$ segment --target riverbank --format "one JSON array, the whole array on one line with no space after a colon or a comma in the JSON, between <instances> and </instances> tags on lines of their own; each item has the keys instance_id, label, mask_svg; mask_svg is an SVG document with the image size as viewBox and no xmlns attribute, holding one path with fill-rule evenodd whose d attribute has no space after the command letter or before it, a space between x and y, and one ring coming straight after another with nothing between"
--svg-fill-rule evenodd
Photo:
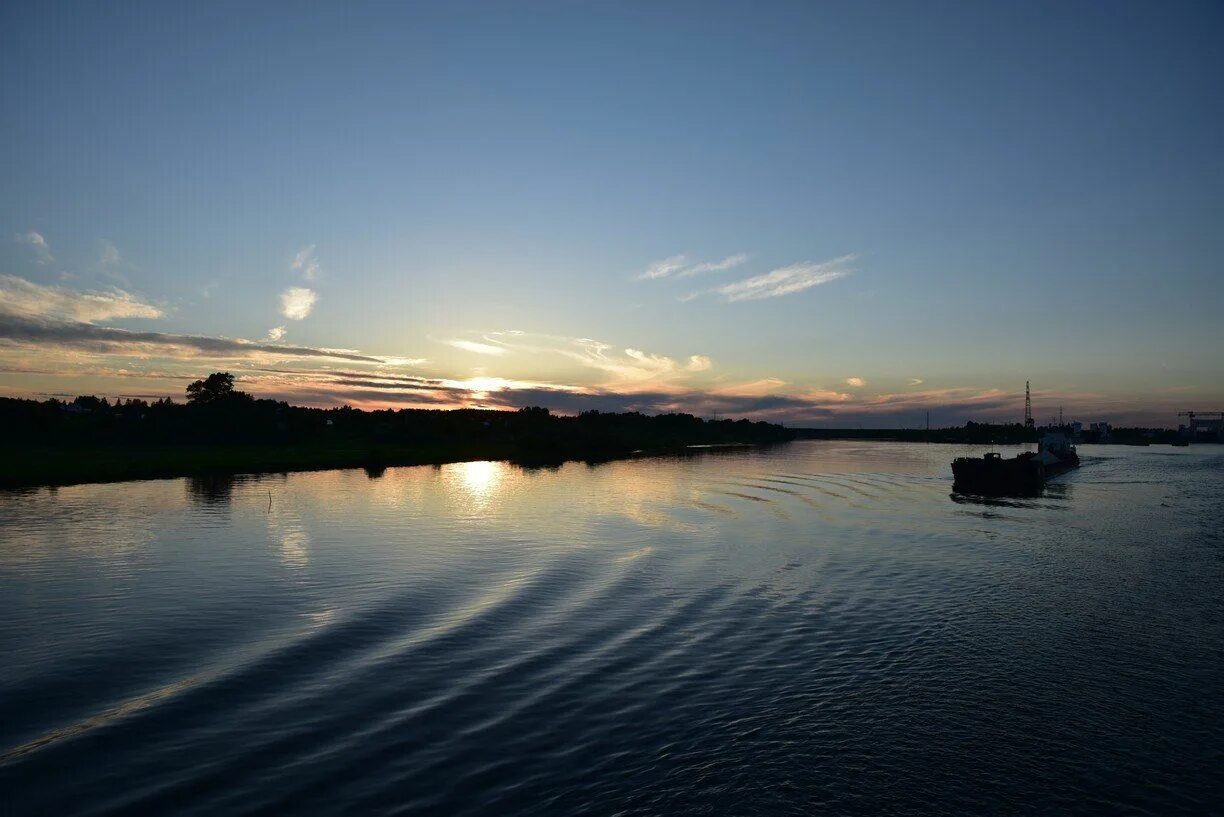
<instances>
[{"instance_id":1,"label":"riverbank","mask_svg":"<svg viewBox=\"0 0 1224 817\"><path fill-rule=\"evenodd\" d=\"M639 456L657 456L707 452L714 450L758 447L759 443L738 443L671 445L648 449L598 450L571 450L545 449L507 442L477 442L468 444L386 445L372 447L355 442L349 444L263 445L212 445L194 444L148 447L99 446L76 449L41 447L10 449L0 452L0 489L66 486L80 484L206 476L277 473L362 468L373 473L397 466L433 465L469 461L506 461L528 467L549 467L569 461L602 462Z\"/></svg>"},{"instance_id":2,"label":"riverbank","mask_svg":"<svg viewBox=\"0 0 1224 817\"><path fill-rule=\"evenodd\" d=\"M364 411L347 407L324 409L286 404L229 391L205 399L193 394L194 385L187 391L193 402L115 400L83 396L69 403L0 398L0 487L7 488L193 476L361 468L377 471L386 467L482 460L506 460L527 466L549 466L572 460L603 461L647 453L683 452L690 446L755 445L792 440L795 433L779 425L745 420L706 420L686 414L646 415L635 412L616 413L586 412L576 416L554 415L539 406L510 411L474 409L435 410L415 409ZM208 379L224 381L227 375L219 372Z\"/></svg>"},{"instance_id":3,"label":"riverbank","mask_svg":"<svg viewBox=\"0 0 1224 817\"><path fill-rule=\"evenodd\" d=\"M1045 431L1060 431L1069 435L1075 433L1070 426L1040 429L1016 424L985 424L972 422L960 427L921 429L854 429L792 428L798 439L827 440L866 440L886 442L923 442L978 445L983 444L1012 444L1035 443ZM1174 430L1150 428L1113 428L1107 438L1102 438L1094 431L1084 430L1076 442L1132 445L1155 444L1206 443L1219 442L1204 436L1189 439Z\"/></svg>"}]
</instances>

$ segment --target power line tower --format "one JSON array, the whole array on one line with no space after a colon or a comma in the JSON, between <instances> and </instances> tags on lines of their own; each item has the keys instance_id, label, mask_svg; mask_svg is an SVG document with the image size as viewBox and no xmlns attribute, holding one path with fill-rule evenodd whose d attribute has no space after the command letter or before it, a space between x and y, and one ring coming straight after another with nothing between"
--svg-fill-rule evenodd
<instances>
[{"instance_id":1,"label":"power line tower","mask_svg":"<svg viewBox=\"0 0 1224 817\"><path fill-rule=\"evenodd\" d=\"M1032 409L1030 383L1026 379L1025 396L1024 423L1025 427L1032 427L1034 423L1032 415Z\"/></svg>"}]
</instances>

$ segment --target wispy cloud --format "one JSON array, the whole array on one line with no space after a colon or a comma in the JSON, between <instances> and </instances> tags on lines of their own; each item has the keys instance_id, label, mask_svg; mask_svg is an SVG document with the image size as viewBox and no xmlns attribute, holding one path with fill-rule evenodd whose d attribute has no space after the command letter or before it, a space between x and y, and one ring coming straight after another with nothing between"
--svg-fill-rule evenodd
<instances>
[{"instance_id":1,"label":"wispy cloud","mask_svg":"<svg viewBox=\"0 0 1224 817\"><path fill-rule=\"evenodd\" d=\"M508 350L503 346L489 343L460 339L451 339L444 341L446 344L458 349L482 355L497 356L502 356L506 354Z\"/></svg>"},{"instance_id":2,"label":"wispy cloud","mask_svg":"<svg viewBox=\"0 0 1224 817\"><path fill-rule=\"evenodd\" d=\"M920 385L924 383L924 379L914 377L908 379L908 385L913 386Z\"/></svg>"},{"instance_id":3,"label":"wispy cloud","mask_svg":"<svg viewBox=\"0 0 1224 817\"><path fill-rule=\"evenodd\" d=\"M656 279L667 277L682 269L687 265L686 256L682 254L678 254L652 263L645 272L638 276L639 280Z\"/></svg>"},{"instance_id":4,"label":"wispy cloud","mask_svg":"<svg viewBox=\"0 0 1224 817\"><path fill-rule=\"evenodd\" d=\"M595 408L602 411L685 412L838 427L867 423L881 428L913 425L929 409L934 423L951 424L971 420L1015 418L1023 401L1022 393L973 386L880 394L806 387L773 378L737 383L707 380L708 359L698 354L680 360L635 349L617 349L589 338L568 338L519 332L487 333L517 353L532 349L560 354L604 375L601 380L563 376L560 381L518 379L483 373L471 377L413 374L397 369L425 361L365 354L356 350L284 345L276 342L129 330L0 310L0 373L19 373L30 377L87 378L91 390L132 377L142 380L141 395L162 387L162 394L181 396L183 386L202 372L227 369L237 374L245 389L259 396L318 406L356 405L361 407L508 408L538 405L569 414ZM1059 400L1097 417L1118 418L1134 413L1138 406L1103 395L1059 394ZM18 389L0 385L0 392L17 393Z\"/></svg>"},{"instance_id":5,"label":"wispy cloud","mask_svg":"<svg viewBox=\"0 0 1224 817\"><path fill-rule=\"evenodd\" d=\"M845 379L845 383L851 387L862 388L867 385L865 379L858 377L849 377Z\"/></svg>"},{"instance_id":6,"label":"wispy cloud","mask_svg":"<svg viewBox=\"0 0 1224 817\"><path fill-rule=\"evenodd\" d=\"M618 390L606 387L486 376L463 378L433 377L390 371L382 363L345 371L331 367L326 359L292 361L284 347L275 347L276 355L254 354L235 371L244 389L258 396L317 406L353 405L366 408L398 407L511 409L537 405L570 414L592 409L603 411L677 412L781 421L793 424L846 428L865 423L872 427L915 427L929 409L933 424L952 425L971 419L1015 419L1023 394L998 390L963 387L926 392L864 396L822 389L781 389L787 384L771 379L718 388ZM99 378L132 379L165 387L163 394L181 395L183 386L211 365L233 366L206 355L161 364L151 369L135 369L125 360L122 368L114 368L102 357L85 366L75 357L59 368L51 362L32 366L24 356L8 365L4 360L0 343L0 371L56 377L87 376L95 383ZM1086 393L1060 396L1085 415L1114 420L1151 414L1138 402ZM1171 401L1157 419L1176 409L1177 403ZM143 385L140 395L160 396Z\"/></svg>"},{"instance_id":7,"label":"wispy cloud","mask_svg":"<svg viewBox=\"0 0 1224 817\"><path fill-rule=\"evenodd\" d=\"M281 314L285 317L292 320L301 320L309 316L318 299L317 293L310 289L302 287L290 287L281 293Z\"/></svg>"},{"instance_id":8,"label":"wispy cloud","mask_svg":"<svg viewBox=\"0 0 1224 817\"><path fill-rule=\"evenodd\" d=\"M640 280L649 280L665 278L675 275L677 277L688 277L704 273L722 271L741 265L749 259L749 255L741 253L727 257L719 261L713 262L701 262L690 265L685 254L680 254L654 262L649 266L645 272L636 277Z\"/></svg>"},{"instance_id":9,"label":"wispy cloud","mask_svg":"<svg viewBox=\"0 0 1224 817\"><path fill-rule=\"evenodd\" d=\"M854 271L847 266L855 259L855 255L848 255L821 263L804 262L776 269L767 273L718 287L711 291L720 295L728 302L735 302L773 298L797 293L845 277Z\"/></svg>"},{"instance_id":10,"label":"wispy cloud","mask_svg":"<svg viewBox=\"0 0 1224 817\"><path fill-rule=\"evenodd\" d=\"M32 316L74 320L89 323L126 318L139 318L156 319L164 316L161 309L123 290L113 288L105 291L77 291L55 286L40 285L14 276L0 275L0 312Z\"/></svg>"},{"instance_id":11,"label":"wispy cloud","mask_svg":"<svg viewBox=\"0 0 1224 817\"><path fill-rule=\"evenodd\" d=\"M678 274L679 277L688 277L704 273L722 271L741 265L749 260L748 254L736 254L717 262L703 262L681 270Z\"/></svg>"},{"instance_id":12,"label":"wispy cloud","mask_svg":"<svg viewBox=\"0 0 1224 817\"><path fill-rule=\"evenodd\" d=\"M708 356L702 355L690 355L687 364L685 367L689 372L697 372L706 371L712 368L712 361Z\"/></svg>"},{"instance_id":13,"label":"wispy cloud","mask_svg":"<svg viewBox=\"0 0 1224 817\"><path fill-rule=\"evenodd\" d=\"M269 355L286 357L325 358L365 363L386 364L386 359L349 351L307 347L272 345L267 343L221 337L123 330L80 321L68 321L0 312L0 339L42 347L57 346L73 348L105 355L122 355L136 358L157 357L183 358L188 357L209 357L220 360L240 359Z\"/></svg>"},{"instance_id":14,"label":"wispy cloud","mask_svg":"<svg viewBox=\"0 0 1224 817\"><path fill-rule=\"evenodd\" d=\"M482 338L483 342L520 353L541 356L556 355L602 373L607 377L599 386L610 389L642 390L649 388L675 388L675 383L711 369L713 364L708 356L696 354L679 361L669 356L644 351L633 347L619 348L609 343L590 338L577 338L516 331L487 332Z\"/></svg>"},{"instance_id":15,"label":"wispy cloud","mask_svg":"<svg viewBox=\"0 0 1224 817\"><path fill-rule=\"evenodd\" d=\"M101 239L99 242L99 250L98 263L104 266L115 266L121 263L121 256L118 248L113 242L108 239Z\"/></svg>"},{"instance_id":16,"label":"wispy cloud","mask_svg":"<svg viewBox=\"0 0 1224 817\"><path fill-rule=\"evenodd\" d=\"M760 397L780 393L783 387L787 385L786 381L776 378L763 378L759 380L725 386L714 390L713 394L736 397Z\"/></svg>"},{"instance_id":17,"label":"wispy cloud","mask_svg":"<svg viewBox=\"0 0 1224 817\"><path fill-rule=\"evenodd\" d=\"M265 339L270 342L278 342L282 340L286 333L286 326L279 326L269 329Z\"/></svg>"},{"instance_id":18,"label":"wispy cloud","mask_svg":"<svg viewBox=\"0 0 1224 817\"><path fill-rule=\"evenodd\" d=\"M19 234L15 235L15 240L19 243L29 246L34 253L36 264L45 265L54 261L49 245L44 237L39 233L35 231L29 231L23 234Z\"/></svg>"},{"instance_id":19,"label":"wispy cloud","mask_svg":"<svg viewBox=\"0 0 1224 817\"><path fill-rule=\"evenodd\" d=\"M301 273L305 280L312 281L316 279L320 273L321 269L316 253L316 244L311 244L297 251L290 265L290 269Z\"/></svg>"}]
</instances>

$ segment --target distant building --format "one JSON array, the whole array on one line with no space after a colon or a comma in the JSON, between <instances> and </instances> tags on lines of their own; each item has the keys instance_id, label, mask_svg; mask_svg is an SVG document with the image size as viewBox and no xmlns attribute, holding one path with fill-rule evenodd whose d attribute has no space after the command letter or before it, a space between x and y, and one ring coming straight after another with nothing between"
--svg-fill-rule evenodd
<instances>
[{"instance_id":1,"label":"distant building","mask_svg":"<svg viewBox=\"0 0 1224 817\"><path fill-rule=\"evenodd\" d=\"M1089 429L1090 436L1094 438L1095 442L1102 443L1106 443L1110 441L1112 428L1110 424L1102 421L1090 424Z\"/></svg>"},{"instance_id":2,"label":"distant building","mask_svg":"<svg viewBox=\"0 0 1224 817\"><path fill-rule=\"evenodd\" d=\"M1180 435L1191 439L1204 437L1224 442L1224 414L1215 418L1206 417L1202 418L1191 416L1189 425L1179 425L1178 430Z\"/></svg>"}]
</instances>

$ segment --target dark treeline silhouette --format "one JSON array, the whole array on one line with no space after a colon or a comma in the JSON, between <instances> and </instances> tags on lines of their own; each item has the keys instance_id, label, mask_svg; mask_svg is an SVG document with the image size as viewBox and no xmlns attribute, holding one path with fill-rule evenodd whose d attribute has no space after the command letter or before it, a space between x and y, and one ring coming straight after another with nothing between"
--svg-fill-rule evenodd
<instances>
[{"instance_id":1,"label":"dark treeline silhouette","mask_svg":"<svg viewBox=\"0 0 1224 817\"><path fill-rule=\"evenodd\" d=\"M1195 437L1184 435L1178 431L1165 428L1133 427L1117 427L1110 429L1107 442L1118 444L1170 444L1193 439L1197 442L1215 442L1210 435L1202 435ZM1085 432L1085 441L1092 442L1101 442L1097 435Z\"/></svg>"},{"instance_id":2,"label":"dark treeline silhouette","mask_svg":"<svg viewBox=\"0 0 1224 817\"><path fill-rule=\"evenodd\" d=\"M1142 444L1169 444L1185 442L1188 437L1175 430L1164 428L1122 427L1111 428L1105 437L1094 428L1082 428L1077 433L1071 425L1040 427L1027 426L1019 423L1005 424L980 423L969 420L964 426L926 429L794 429L798 439L850 439L990 445L988 444L1016 444L1037 442L1041 435L1050 431L1062 432L1083 443ZM1208 435L1201 435L1194 440L1201 442L1215 441Z\"/></svg>"},{"instance_id":3,"label":"dark treeline silhouette","mask_svg":"<svg viewBox=\"0 0 1224 817\"><path fill-rule=\"evenodd\" d=\"M83 396L71 401L0 398L0 434L5 451L0 457L0 484L12 486L240 471L272 471L357 466L377 469L390 465L478 459L509 459L526 464L552 464L571 459L598 461L644 452L663 452L698 445L773 443L793 439L793 432L778 425L744 420L707 421L692 415L585 412L577 416L559 416L539 407L500 411L472 409L437 410L411 409L365 411L348 407L321 409L256 398L235 389L232 375L218 372L187 387L188 402L128 400Z\"/></svg>"},{"instance_id":4,"label":"dark treeline silhouette","mask_svg":"<svg viewBox=\"0 0 1224 817\"><path fill-rule=\"evenodd\" d=\"M961 427L922 429L796 429L798 437L804 439L853 439L974 444L1017 444L1037 441L1042 431L1020 423L1004 424L981 423L970 421Z\"/></svg>"}]
</instances>

